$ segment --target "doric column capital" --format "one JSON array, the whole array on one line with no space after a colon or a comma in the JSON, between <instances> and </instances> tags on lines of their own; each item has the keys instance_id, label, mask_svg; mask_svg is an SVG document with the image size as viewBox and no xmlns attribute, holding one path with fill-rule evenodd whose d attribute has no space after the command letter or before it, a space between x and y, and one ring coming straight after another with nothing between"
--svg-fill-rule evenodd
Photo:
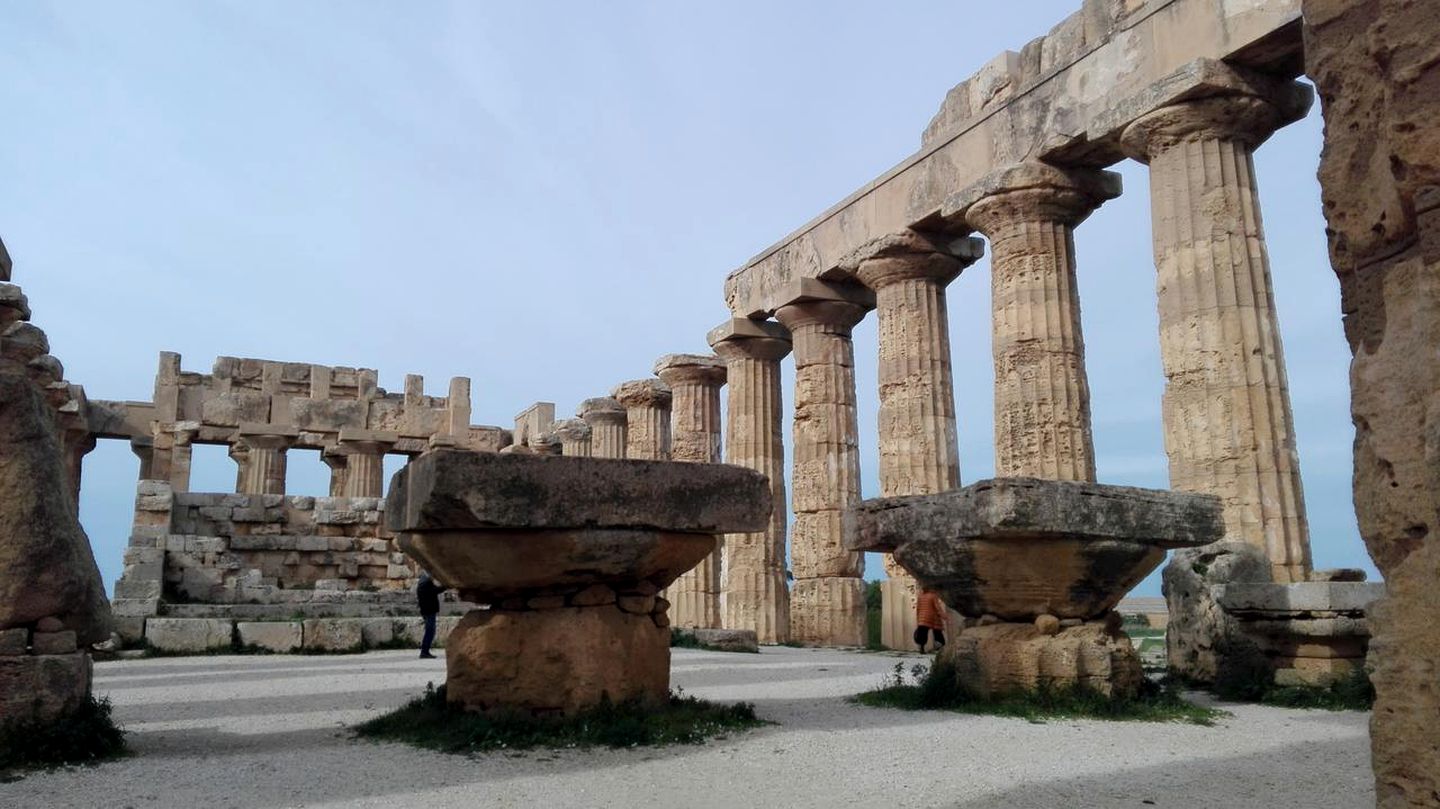
<instances>
[{"instance_id":1,"label":"doric column capital","mask_svg":"<svg viewBox=\"0 0 1440 809\"><path fill-rule=\"evenodd\" d=\"M943 286L958 277L961 271L983 255L983 241L965 236L947 243L908 229L867 242L841 260L840 268L850 272L863 284L875 291L901 281L919 279L931 280Z\"/></svg>"},{"instance_id":2,"label":"doric column capital","mask_svg":"<svg viewBox=\"0 0 1440 809\"><path fill-rule=\"evenodd\" d=\"M610 423L625 424L627 413L625 407L614 398L606 397L597 397L583 400L577 409L577 415L586 422L592 425Z\"/></svg>"},{"instance_id":3,"label":"doric column capital","mask_svg":"<svg viewBox=\"0 0 1440 809\"><path fill-rule=\"evenodd\" d=\"M1256 148L1278 129L1303 117L1312 103L1313 93L1308 86L1297 82L1284 82L1268 87L1256 87L1253 91L1236 91L1185 101L1162 107L1140 117L1127 126L1121 136L1122 146L1128 156L1145 163L1180 144L1206 140L1224 140L1242 143L1251 149Z\"/></svg>"},{"instance_id":4,"label":"doric column capital","mask_svg":"<svg viewBox=\"0 0 1440 809\"><path fill-rule=\"evenodd\" d=\"M706 338L718 356L728 361L742 359L777 361L789 354L792 346L789 332L779 323L741 318L734 318L710 331Z\"/></svg>"},{"instance_id":5,"label":"doric column capital","mask_svg":"<svg viewBox=\"0 0 1440 809\"><path fill-rule=\"evenodd\" d=\"M670 387L659 379L647 378L620 383L611 390L611 397L626 408L641 407L670 408L673 396Z\"/></svg>"},{"instance_id":6,"label":"doric column capital","mask_svg":"<svg viewBox=\"0 0 1440 809\"><path fill-rule=\"evenodd\" d=\"M989 236L1014 223L1033 222L1053 223L1073 226L1080 223L1105 201L1117 197L1121 192L1121 177L1114 172L1084 169L1064 169L1043 163L1032 161L1005 167L991 173L978 182L948 198L942 211L943 216L961 216L967 225Z\"/></svg>"},{"instance_id":7,"label":"doric column capital","mask_svg":"<svg viewBox=\"0 0 1440 809\"><path fill-rule=\"evenodd\" d=\"M864 318L865 314L876 306L873 291L866 287L851 283L840 284L809 278L799 278L789 283L779 296L784 302L775 311L775 318L791 332L804 327L817 325L826 327L834 333L848 335L851 329Z\"/></svg>"},{"instance_id":8,"label":"doric column capital","mask_svg":"<svg viewBox=\"0 0 1440 809\"><path fill-rule=\"evenodd\" d=\"M338 439L334 447L334 453L342 455L383 455L389 452L399 440L399 434L377 431L344 428L339 431Z\"/></svg>"},{"instance_id":9,"label":"doric column capital","mask_svg":"<svg viewBox=\"0 0 1440 809\"><path fill-rule=\"evenodd\" d=\"M694 384L717 388L725 384L727 376L727 367L724 361L716 355L678 354L667 354L657 359L652 371L666 384L673 388L687 384Z\"/></svg>"},{"instance_id":10,"label":"doric column capital","mask_svg":"<svg viewBox=\"0 0 1440 809\"><path fill-rule=\"evenodd\" d=\"M284 450L293 445L298 437L298 431L293 428L286 428L265 424L256 424L242 423L237 430L238 440L251 449Z\"/></svg>"},{"instance_id":11,"label":"doric column capital","mask_svg":"<svg viewBox=\"0 0 1440 809\"><path fill-rule=\"evenodd\" d=\"M581 442L590 440L592 435L592 427L584 420L577 418L557 421L552 428L553 434L563 442Z\"/></svg>"}]
</instances>

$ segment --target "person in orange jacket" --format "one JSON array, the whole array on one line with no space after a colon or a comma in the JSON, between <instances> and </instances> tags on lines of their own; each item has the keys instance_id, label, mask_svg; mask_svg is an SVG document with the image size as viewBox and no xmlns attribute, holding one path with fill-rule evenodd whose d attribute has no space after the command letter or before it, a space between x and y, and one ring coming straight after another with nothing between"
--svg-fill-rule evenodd
<instances>
[{"instance_id":1,"label":"person in orange jacket","mask_svg":"<svg viewBox=\"0 0 1440 809\"><path fill-rule=\"evenodd\" d=\"M944 629L945 625L946 607L935 592L929 589L924 589L918 594L916 609L917 627L914 634L914 641L918 646L921 653L925 653L929 635L933 632L936 651L945 644Z\"/></svg>"}]
</instances>

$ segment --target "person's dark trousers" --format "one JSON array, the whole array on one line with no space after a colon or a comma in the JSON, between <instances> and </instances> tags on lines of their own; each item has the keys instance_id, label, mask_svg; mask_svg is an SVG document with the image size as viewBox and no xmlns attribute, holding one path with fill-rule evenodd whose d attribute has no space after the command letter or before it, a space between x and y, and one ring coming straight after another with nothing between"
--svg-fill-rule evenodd
<instances>
[{"instance_id":1,"label":"person's dark trousers","mask_svg":"<svg viewBox=\"0 0 1440 809\"><path fill-rule=\"evenodd\" d=\"M923 626L920 626L915 629L913 637L914 642L919 646L921 652L924 652L929 636L933 632L937 649L945 644L945 638L942 630Z\"/></svg>"},{"instance_id":2,"label":"person's dark trousers","mask_svg":"<svg viewBox=\"0 0 1440 809\"><path fill-rule=\"evenodd\" d=\"M422 616L424 628L420 652L421 656L431 656L431 648L436 632L436 614L426 614Z\"/></svg>"}]
</instances>

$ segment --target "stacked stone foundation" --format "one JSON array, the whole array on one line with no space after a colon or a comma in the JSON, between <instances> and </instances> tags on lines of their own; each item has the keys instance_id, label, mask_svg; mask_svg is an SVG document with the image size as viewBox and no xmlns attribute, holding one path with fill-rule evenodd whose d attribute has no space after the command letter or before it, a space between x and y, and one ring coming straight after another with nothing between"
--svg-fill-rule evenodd
<instances>
[{"instance_id":1,"label":"stacked stone foundation","mask_svg":"<svg viewBox=\"0 0 1440 809\"><path fill-rule=\"evenodd\" d=\"M520 712L535 715L573 715L608 700L613 703L639 701L657 707L668 698L670 646L669 604L650 583L641 582L631 587L613 588L604 584L520 594L465 614L448 638L446 695L451 704L473 712Z\"/></svg>"},{"instance_id":2,"label":"stacked stone foundation","mask_svg":"<svg viewBox=\"0 0 1440 809\"><path fill-rule=\"evenodd\" d=\"M978 619L965 619L959 632L941 651L940 660L953 666L958 682L966 692L987 700L1009 694L1080 687L1109 697L1126 698L1137 694L1144 680L1140 659L1122 629L1120 615L1112 612L1096 620L1060 619L1046 614L1030 622L1007 622L989 615Z\"/></svg>"},{"instance_id":3,"label":"stacked stone foundation","mask_svg":"<svg viewBox=\"0 0 1440 809\"><path fill-rule=\"evenodd\" d=\"M16 627L0 632L0 726L16 723L51 722L77 710L89 696L92 677L92 661L89 653L77 647L76 632L69 630L40 631L39 626L52 622L58 627L56 619L43 619L36 628Z\"/></svg>"},{"instance_id":4,"label":"stacked stone foundation","mask_svg":"<svg viewBox=\"0 0 1440 809\"><path fill-rule=\"evenodd\" d=\"M415 616L418 609L412 592L419 572L383 524L384 500L370 497L328 497L174 492L167 481L145 480L138 483L135 524L113 601L118 633L129 644L147 637L147 619L162 618L244 621Z\"/></svg>"}]
</instances>

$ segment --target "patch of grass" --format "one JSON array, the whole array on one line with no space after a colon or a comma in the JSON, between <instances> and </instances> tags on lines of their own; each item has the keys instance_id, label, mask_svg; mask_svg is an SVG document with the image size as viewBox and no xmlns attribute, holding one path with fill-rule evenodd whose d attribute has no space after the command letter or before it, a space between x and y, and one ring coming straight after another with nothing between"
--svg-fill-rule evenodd
<instances>
[{"instance_id":1,"label":"patch of grass","mask_svg":"<svg viewBox=\"0 0 1440 809\"><path fill-rule=\"evenodd\" d=\"M577 716L540 718L518 715L485 716L453 708L446 702L444 685L437 689L430 684L423 695L392 712L363 723L355 729L359 736L376 740L396 741L448 753L474 753L505 749L609 747L616 748L678 744L698 744L707 739L767 724L756 717L752 703L721 705L673 692L664 706L655 711L634 703L604 704Z\"/></svg>"},{"instance_id":2,"label":"patch of grass","mask_svg":"<svg viewBox=\"0 0 1440 809\"><path fill-rule=\"evenodd\" d=\"M873 707L888 707L909 710L943 710L964 713L1013 717L1035 722L1057 719L1095 719L1115 721L1182 722L1208 726L1228 713L1195 705L1184 700L1175 686L1146 682L1139 695L1126 699L1108 697L1078 685L1066 688L1041 687L1033 691L1020 691L984 700L962 688L952 663L938 658L932 666L914 665L910 670L912 682L907 681L904 663L898 663L883 687L851 697L852 702Z\"/></svg>"},{"instance_id":3,"label":"patch of grass","mask_svg":"<svg viewBox=\"0 0 1440 809\"><path fill-rule=\"evenodd\" d=\"M13 779L20 770L79 764L91 764L121 756L125 751L124 732L112 721L110 700L90 696L73 712L50 722L34 721L10 722L0 726L0 781Z\"/></svg>"}]
</instances>

